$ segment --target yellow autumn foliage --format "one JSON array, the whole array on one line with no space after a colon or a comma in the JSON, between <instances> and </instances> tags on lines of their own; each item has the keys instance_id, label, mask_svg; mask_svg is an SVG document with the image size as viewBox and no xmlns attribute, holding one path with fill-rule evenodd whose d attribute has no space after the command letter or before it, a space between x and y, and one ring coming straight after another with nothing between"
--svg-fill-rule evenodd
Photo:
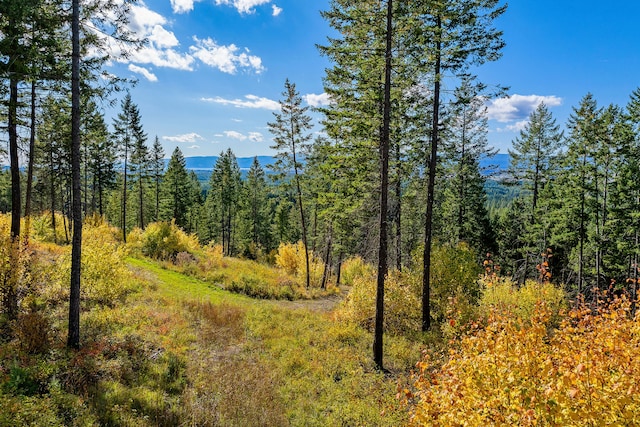
<instances>
[{"instance_id":1,"label":"yellow autumn foliage","mask_svg":"<svg viewBox=\"0 0 640 427\"><path fill-rule=\"evenodd\" d=\"M127 254L127 248L116 240L117 230L105 222L90 218L84 225L83 229L82 250L81 297L85 300L100 304L112 306L116 304L129 293L133 290L134 282L124 260ZM51 286L47 287L46 291L50 300L64 301L68 299L71 261L71 247L65 247L63 253L59 255L49 274Z\"/></svg>"},{"instance_id":2,"label":"yellow autumn foliage","mask_svg":"<svg viewBox=\"0 0 640 427\"><path fill-rule=\"evenodd\" d=\"M630 304L626 301L617 300L609 307L597 311L584 307L570 311L563 319L558 329L550 333L547 327L552 311L543 303L539 304L530 319L525 321L507 313L494 311L490 314L488 324L463 338L459 346L451 349L447 362L437 369L428 356L418 364L419 373L415 381L415 391L402 390L412 404L410 426L479 426L483 425L526 426L640 426L640 317L630 317Z\"/></svg>"},{"instance_id":3,"label":"yellow autumn foliage","mask_svg":"<svg viewBox=\"0 0 640 427\"><path fill-rule=\"evenodd\" d=\"M288 275L296 277L300 283L306 280L306 265L304 244L300 240L296 243L280 243L275 258L276 265L284 270ZM323 262L309 249L309 259L310 281L312 286L320 286L323 272Z\"/></svg>"},{"instance_id":4,"label":"yellow autumn foliage","mask_svg":"<svg viewBox=\"0 0 640 427\"><path fill-rule=\"evenodd\" d=\"M454 325L464 325L474 314L479 291L478 279L480 271L474 254L467 245L452 246L435 245L432 252L431 287L431 314L434 322L444 329L444 320L455 318ZM403 271L391 270L385 281L385 314L384 321L385 331L392 334L412 334L421 330L422 296L422 268L411 269L407 268ZM377 272L374 267L365 263L359 258L346 260L343 269L343 282L351 286L351 290L337 311L336 316L341 319L354 322L369 330L373 330L374 323L377 280ZM416 258L412 264L422 267L422 259Z\"/></svg>"},{"instance_id":5,"label":"yellow autumn foliage","mask_svg":"<svg viewBox=\"0 0 640 427\"><path fill-rule=\"evenodd\" d=\"M135 228L130 232L127 239L127 243L130 249L152 258L167 260L175 260L176 256L181 252L193 253L199 250L200 246L197 237L194 235L186 233L175 224L175 221L169 222L160 221L148 224L145 229Z\"/></svg>"}]
</instances>

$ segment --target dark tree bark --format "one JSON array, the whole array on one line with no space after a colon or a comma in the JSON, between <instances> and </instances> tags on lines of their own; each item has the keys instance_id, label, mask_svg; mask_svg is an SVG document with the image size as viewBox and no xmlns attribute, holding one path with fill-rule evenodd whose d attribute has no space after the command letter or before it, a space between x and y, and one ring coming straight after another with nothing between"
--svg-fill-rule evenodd
<instances>
[{"instance_id":1,"label":"dark tree bark","mask_svg":"<svg viewBox=\"0 0 640 427\"><path fill-rule=\"evenodd\" d=\"M430 305L430 281L432 238L434 194L436 169L437 167L437 156L439 133L440 80L441 76L441 57L442 43L439 38L436 42L435 54L436 53L434 73L433 114L431 141L431 151L428 168L428 177L427 198L425 228L425 239L423 257L423 281L422 304L422 330L425 331L429 330L431 326ZM436 21L437 30L442 28L441 18L438 14Z\"/></svg>"},{"instance_id":2,"label":"dark tree bark","mask_svg":"<svg viewBox=\"0 0 640 427\"><path fill-rule=\"evenodd\" d=\"M373 348L373 355L375 364L378 369L383 370L383 343L384 321L384 301L385 281L388 271L387 258L388 236L387 231L388 211L388 193L389 179L388 175L389 159L390 122L391 112L391 86L392 32L393 0L388 0L387 7L385 62L385 73L382 130L380 138L380 172L381 180L380 193L379 238L377 282L375 326Z\"/></svg>"},{"instance_id":3,"label":"dark tree bark","mask_svg":"<svg viewBox=\"0 0 640 427\"><path fill-rule=\"evenodd\" d=\"M72 0L72 78L71 91L72 113L72 140L71 157L72 179L72 213L73 219L72 256L70 290L68 337L67 346L76 349L80 347L80 297L81 263L82 223L82 206L80 156L80 50L79 27L79 0Z\"/></svg>"},{"instance_id":4,"label":"dark tree bark","mask_svg":"<svg viewBox=\"0 0 640 427\"><path fill-rule=\"evenodd\" d=\"M31 112L30 133L28 157L27 177L26 190L25 209L24 213L25 217L25 242L28 242L30 230L31 216L32 189L33 185L33 170L35 146L36 122L36 83L34 79L31 84L31 104L30 108Z\"/></svg>"}]
</instances>

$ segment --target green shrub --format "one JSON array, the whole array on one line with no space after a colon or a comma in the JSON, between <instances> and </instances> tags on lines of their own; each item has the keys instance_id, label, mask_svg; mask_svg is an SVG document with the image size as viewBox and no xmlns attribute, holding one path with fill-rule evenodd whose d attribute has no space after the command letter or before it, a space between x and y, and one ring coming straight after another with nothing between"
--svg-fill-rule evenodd
<instances>
[{"instance_id":1,"label":"green shrub","mask_svg":"<svg viewBox=\"0 0 640 427\"><path fill-rule=\"evenodd\" d=\"M16 364L14 364L9 370L8 379L2 386L3 392L14 395L32 396L38 393L40 385L31 370L22 367Z\"/></svg>"},{"instance_id":2,"label":"green shrub","mask_svg":"<svg viewBox=\"0 0 640 427\"><path fill-rule=\"evenodd\" d=\"M113 228L104 223L95 226L87 225L83 232L82 263L82 276L81 297L85 300L103 305L112 306L121 301L136 288L136 284L124 260L127 254L127 249L116 240ZM56 301L60 302L68 300L71 262L71 248L67 247L55 262L49 266L48 270L45 274L48 278L49 284L46 288L45 297L51 301Z\"/></svg>"},{"instance_id":3,"label":"green shrub","mask_svg":"<svg viewBox=\"0 0 640 427\"><path fill-rule=\"evenodd\" d=\"M132 230L128 236L128 244L133 250L137 250L144 255L152 258L164 260L175 260L177 255L182 252L192 254L199 249L199 244L197 238L193 235L188 235L183 231L172 221L171 223L165 222L158 222L149 224L144 230L136 229Z\"/></svg>"},{"instance_id":4,"label":"green shrub","mask_svg":"<svg viewBox=\"0 0 640 427\"><path fill-rule=\"evenodd\" d=\"M359 256L355 256L344 261L341 268L341 282L346 286L353 286L355 280L364 277L371 277L375 275L376 271L372 265L368 264Z\"/></svg>"},{"instance_id":5,"label":"green shrub","mask_svg":"<svg viewBox=\"0 0 640 427\"><path fill-rule=\"evenodd\" d=\"M434 246L432 253L431 282L431 315L436 324L441 324L453 315L458 319L452 323L463 322L473 317L475 304L479 296L479 287L478 280L481 269L476 260L475 254L466 245L454 246ZM385 331L397 334L412 334L421 329L422 274L421 270L391 271L385 282ZM373 330L375 314L376 280L375 269L358 258L354 258L345 263L344 269L345 283L351 284L352 289L339 310L339 316L356 322L368 330ZM413 265L422 266L422 261L417 257Z\"/></svg>"},{"instance_id":6,"label":"green shrub","mask_svg":"<svg viewBox=\"0 0 640 427\"><path fill-rule=\"evenodd\" d=\"M519 287L508 278L501 278L484 282L484 290L480 302L480 313L485 316L494 311L512 313L522 320L527 321L534 315L538 304L544 303L550 313L549 321L553 325L557 325L561 317L561 313L567 306L567 299L564 290L548 282L542 283L534 281L527 281L524 286Z\"/></svg>"}]
</instances>

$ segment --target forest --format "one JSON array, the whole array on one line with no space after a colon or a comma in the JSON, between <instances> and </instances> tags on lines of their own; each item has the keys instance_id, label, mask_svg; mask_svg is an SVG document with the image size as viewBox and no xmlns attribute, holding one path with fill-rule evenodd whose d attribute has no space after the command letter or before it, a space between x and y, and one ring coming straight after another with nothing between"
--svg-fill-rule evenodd
<instances>
[{"instance_id":1,"label":"forest","mask_svg":"<svg viewBox=\"0 0 640 427\"><path fill-rule=\"evenodd\" d=\"M293 81L285 80L279 107L267 125L273 139L274 161L266 166L256 157L248 170L242 172L232 149L222 150L205 180L188 167L180 147L166 154L158 137L142 125L143 114L130 90L134 83L104 71L115 54L109 42L116 39L120 56L145 46L129 29L128 12L135 2L99 0L5 0L0 3L0 109L5 167L0 173L0 426L43 425L383 425L640 425L640 325L636 311L640 236L640 88L630 94L627 105L602 105L587 91L566 123L559 123L544 103L539 104L509 149L509 166L498 173L490 161L497 153L488 138L487 101L507 93L507 88L486 85L475 75L484 63L499 61L505 42L495 21L509 10L499 0L402 1L332 1L322 16L336 33L317 48L331 63L323 82L332 103L313 110L305 104ZM103 104L117 106L115 118L105 117Z\"/></svg>"}]
</instances>

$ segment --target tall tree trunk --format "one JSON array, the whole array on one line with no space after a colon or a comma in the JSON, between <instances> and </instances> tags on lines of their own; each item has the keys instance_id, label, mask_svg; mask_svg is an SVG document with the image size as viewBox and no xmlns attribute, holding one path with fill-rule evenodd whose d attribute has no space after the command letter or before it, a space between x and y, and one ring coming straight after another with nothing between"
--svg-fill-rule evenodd
<instances>
[{"instance_id":1,"label":"tall tree trunk","mask_svg":"<svg viewBox=\"0 0 640 427\"><path fill-rule=\"evenodd\" d=\"M380 171L381 183L380 190L379 237L378 264L376 294L376 307L373 352L374 363L378 369L383 370L383 346L384 324L384 302L385 280L388 272L387 257L388 237L387 233L388 209L388 180L390 133L391 109L391 77L392 55L392 32L393 0L388 0L387 5L385 61L385 71L383 111L383 120L380 138Z\"/></svg>"},{"instance_id":2,"label":"tall tree trunk","mask_svg":"<svg viewBox=\"0 0 640 427\"><path fill-rule=\"evenodd\" d=\"M122 226L123 240L125 244L126 242L127 217L127 165L128 149L128 145L125 140L124 164L123 183L122 209Z\"/></svg>"},{"instance_id":3,"label":"tall tree trunk","mask_svg":"<svg viewBox=\"0 0 640 427\"><path fill-rule=\"evenodd\" d=\"M585 189L581 187L581 202L580 213L579 236L579 255L578 264L579 262L578 271L578 294L582 293L584 277L583 278L584 268L584 251L585 229ZM587 156L586 152L583 156L582 168L581 177L581 182L583 186L584 184L585 174L584 169L586 166L587 160Z\"/></svg>"},{"instance_id":4,"label":"tall tree trunk","mask_svg":"<svg viewBox=\"0 0 640 427\"><path fill-rule=\"evenodd\" d=\"M82 217L80 163L80 51L79 28L79 0L72 0L72 89L71 93L72 107L72 137L71 160L73 194L72 207L73 221L72 254L68 335L67 346L71 348L80 348L80 296L81 262L82 226Z\"/></svg>"},{"instance_id":5,"label":"tall tree trunk","mask_svg":"<svg viewBox=\"0 0 640 427\"><path fill-rule=\"evenodd\" d=\"M21 211L20 172L19 168L18 147L17 122L18 92L18 77L13 71L10 75L10 93L8 117L9 148L12 196L11 195L12 207L11 226L10 231L11 239L10 260L10 269L8 273L8 277L4 283L3 302L6 313L9 320L14 320L17 316L18 309L17 288L18 279L16 274L19 255L19 250Z\"/></svg>"},{"instance_id":6,"label":"tall tree trunk","mask_svg":"<svg viewBox=\"0 0 640 427\"><path fill-rule=\"evenodd\" d=\"M26 188L25 207L24 216L25 214L25 242L28 242L30 232L31 218L32 191L33 185L33 169L35 150L36 118L36 83L34 79L31 84L31 103L30 108L31 112L30 133L28 157L27 178Z\"/></svg>"},{"instance_id":7,"label":"tall tree trunk","mask_svg":"<svg viewBox=\"0 0 640 427\"><path fill-rule=\"evenodd\" d=\"M463 227L465 214L465 202L464 204L465 188L466 184L464 170L466 158L465 159L466 153L466 108L463 113L462 141L461 142L461 153L459 169L458 173L460 182L459 182L458 205L458 233L457 238L459 244L464 238L464 231Z\"/></svg>"},{"instance_id":8,"label":"tall tree trunk","mask_svg":"<svg viewBox=\"0 0 640 427\"><path fill-rule=\"evenodd\" d=\"M336 286L339 287L341 283L341 271L343 259L343 254L341 250L338 257L338 260L336 270Z\"/></svg>"},{"instance_id":9,"label":"tall tree trunk","mask_svg":"<svg viewBox=\"0 0 640 427\"><path fill-rule=\"evenodd\" d=\"M144 197L143 190L143 178L141 174L139 177L139 205L140 203L139 212L139 218L140 228L143 229L145 228L144 219L144 214L143 195Z\"/></svg>"},{"instance_id":10,"label":"tall tree trunk","mask_svg":"<svg viewBox=\"0 0 640 427\"><path fill-rule=\"evenodd\" d=\"M301 224L303 236L303 243L305 252L306 274L306 287L310 289L310 266L308 244L307 234L307 230L303 206L302 196L299 173L297 164L296 155L294 132L292 128L292 154L294 166L295 179L299 205L300 216L301 220Z\"/></svg>"},{"instance_id":11,"label":"tall tree trunk","mask_svg":"<svg viewBox=\"0 0 640 427\"><path fill-rule=\"evenodd\" d=\"M435 48L436 58L434 72L433 115L431 142L431 151L429 163L427 194L427 200L425 222L425 239L423 255L423 278L422 301L422 330L425 331L429 330L431 325L430 306L430 280L432 240L433 213L435 182L437 162L437 154L439 134L439 119L441 64L441 44L440 35L438 35ZM439 31L442 27L440 14L436 19L436 24Z\"/></svg>"},{"instance_id":12,"label":"tall tree trunk","mask_svg":"<svg viewBox=\"0 0 640 427\"><path fill-rule=\"evenodd\" d=\"M18 151L17 118L18 94L18 81L16 76L12 73L10 80L10 93L8 117L9 149L11 178L12 202L11 238L14 240L19 238L20 234L21 204L21 194L20 175Z\"/></svg>"},{"instance_id":13,"label":"tall tree trunk","mask_svg":"<svg viewBox=\"0 0 640 427\"><path fill-rule=\"evenodd\" d=\"M158 173L155 178L155 221L159 221L159 209L160 189L160 179Z\"/></svg>"},{"instance_id":14,"label":"tall tree trunk","mask_svg":"<svg viewBox=\"0 0 640 427\"><path fill-rule=\"evenodd\" d=\"M400 144L399 142L395 144L395 157L397 177L396 179L395 186L396 207L394 220L395 224L396 255L396 267L398 271L402 271L402 227L401 229L402 221L402 176L401 159Z\"/></svg>"},{"instance_id":15,"label":"tall tree trunk","mask_svg":"<svg viewBox=\"0 0 640 427\"><path fill-rule=\"evenodd\" d=\"M51 208L51 218L53 233L53 240L57 245L57 237L56 224L55 209L56 203L55 205L56 195L55 193L54 164L53 148L52 146L49 152L50 170L50 186Z\"/></svg>"},{"instance_id":16,"label":"tall tree trunk","mask_svg":"<svg viewBox=\"0 0 640 427\"><path fill-rule=\"evenodd\" d=\"M330 260L331 254L332 244L333 224L330 224L327 245L324 260L324 268L321 287L322 289L326 289L326 284L328 280L330 268Z\"/></svg>"}]
</instances>

